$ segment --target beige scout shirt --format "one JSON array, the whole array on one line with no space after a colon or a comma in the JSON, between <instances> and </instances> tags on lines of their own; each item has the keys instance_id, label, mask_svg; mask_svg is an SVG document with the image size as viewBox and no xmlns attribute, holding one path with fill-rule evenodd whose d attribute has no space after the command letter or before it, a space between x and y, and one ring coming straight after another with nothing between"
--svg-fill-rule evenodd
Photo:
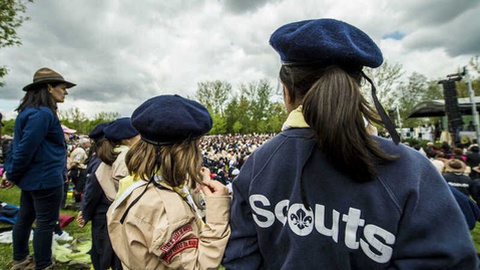
<instances>
[{"instance_id":1,"label":"beige scout shirt","mask_svg":"<svg viewBox=\"0 0 480 270\"><path fill-rule=\"evenodd\" d=\"M128 153L129 148L125 146L122 146L114 150L119 151L119 153L114 163L110 166L103 162L100 164L95 173L99 183L107 198L112 201L115 199L119 186L119 181L123 178L129 175L128 169L125 162L125 158L127 151Z\"/></svg>"},{"instance_id":2,"label":"beige scout shirt","mask_svg":"<svg viewBox=\"0 0 480 270\"><path fill-rule=\"evenodd\" d=\"M77 167L81 169L86 169L86 164L84 164L88 156L85 150L81 147L77 147L71 152L70 157L70 162L74 162L78 164L78 166Z\"/></svg>"},{"instance_id":3,"label":"beige scout shirt","mask_svg":"<svg viewBox=\"0 0 480 270\"><path fill-rule=\"evenodd\" d=\"M120 197L114 201L107 212L108 231L115 252L122 262L124 269L217 269L223 256L230 233L229 220L230 196L214 196L206 197L206 224L203 224L191 207L181 196L166 185L162 183L168 190L159 189L150 184L146 192L130 210L127 215L122 225L120 221L126 209L145 189L145 185L137 187L123 202Z\"/></svg>"}]
</instances>

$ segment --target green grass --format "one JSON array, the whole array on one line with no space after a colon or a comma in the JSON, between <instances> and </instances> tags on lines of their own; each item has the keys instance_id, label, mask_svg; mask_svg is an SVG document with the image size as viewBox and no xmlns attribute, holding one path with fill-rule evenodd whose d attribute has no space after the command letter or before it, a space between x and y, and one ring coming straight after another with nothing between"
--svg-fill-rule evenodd
<instances>
[{"instance_id":1,"label":"green grass","mask_svg":"<svg viewBox=\"0 0 480 270\"><path fill-rule=\"evenodd\" d=\"M76 223L76 221L74 221L63 229L76 239L87 238L91 237L90 229L91 231L91 223L89 223L83 228L79 228ZM12 244L0 244L0 254L4 255L0 257L0 269L7 269L11 266L13 250ZM19 205L20 195L20 190L16 187L9 190L0 190L0 201L4 201L15 205ZM477 222L477 225L471 233L477 252L480 252L480 222ZM68 214L76 217L77 213L76 211L68 210L61 210L61 214L62 213ZM0 223L0 228L3 228L11 226L9 223ZM70 196L67 202L72 202L72 198ZM30 249L32 253L33 251L32 246L30 242ZM220 269L224 269L221 266Z\"/></svg>"},{"instance_id":2,"label":"green grass","mask_svg":"<svg viewBox=\"0 0 480 270\"><path fill-rule=\"evenodd\" d=\"M79 228L77 224L76 220L71 223L62 229L67 232L75 239L87 238L90 239L91 237L91 225L90 221L84 228ZM4 255L0 257L0 269L9 269L10 266L13 259L13 244L0 244L0 254ZM16 205L20 205L20 189L16 186L9 190L0 190L0 201L7 202ZM71 210L62 210L59 212L66 214L76 217L77 215L77 211ZM0 222L0 228L10 227L11 225L7 223ZM70 195L67 199L67 204L73 202L73 201ZM33 253L32 243L30 241L30 253ZM66 266L65 269L69 269Z\"/></svg>"}]
</instances>

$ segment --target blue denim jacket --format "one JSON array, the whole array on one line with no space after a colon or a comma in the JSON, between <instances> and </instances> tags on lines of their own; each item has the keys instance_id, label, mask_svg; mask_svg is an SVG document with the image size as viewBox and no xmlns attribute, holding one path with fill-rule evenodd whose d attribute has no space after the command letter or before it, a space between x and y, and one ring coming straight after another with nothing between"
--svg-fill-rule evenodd
<instances>
[{"instance_id":1,"label":"blue denim jacket","mask_svg":"<svg viewBox=\"0 0 480 270\"><path fill-rule=\"evenodd\" d=\"M335 168L325 156L316 147L310 129L290 129L281 133L258 149L247 160L233 184L233 199L230 219L232 231L222 264L228 269L422 269L477 269L477 255L465 219L446 182L433 166L430 161L412 149L381 138L377 139L380 145L387 153L397 154L401 157L392 163L377 166L379 175L376 180L360 184ZM302 202L300 182L303 177L306 196L311 209L306 209Z\"/></svg>"},{"instance_id":2,"label":"blue denim jacket","mask_svg":"<svg viewBox=\"0 0 480 270\"><path fill-rule=\"evenodd\" d=\"M8 179L16 184L23 190L37 190L57 187L64 184L64 175L66 168L66 149L64 139L64 135L58 118L56 114L48 108L43 106L38 108L27 108L18 115L15 122L14 135L10 154L5 164Z\"/></svg>"}]
</instances>

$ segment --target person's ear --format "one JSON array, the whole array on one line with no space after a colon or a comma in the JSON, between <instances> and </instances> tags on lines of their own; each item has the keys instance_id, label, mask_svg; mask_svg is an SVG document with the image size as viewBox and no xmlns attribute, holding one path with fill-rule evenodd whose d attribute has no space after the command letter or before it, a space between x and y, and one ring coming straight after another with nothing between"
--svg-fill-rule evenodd
<instances>
[{"instance_id":1,"label":"person's ear","mask_svg":"<svg viewBox=\"0 0 480 270\"><path fill-rule=\"evenodd\" d=\"M47 84L47 88L50 94L52 94L53 88L50 84Z\"/></svg>"},{"instance_id":2,"label":"person's ear","mask_svg":"<svg viewBox=\"0 0 480 270\"><path fill-rule=\"evenodd\" d=\"M284 101L286 105L288 105L292 103L289 91L287 87L283 84L282 83L283 87L283 91Z\"/></svg>"}]
</instances>

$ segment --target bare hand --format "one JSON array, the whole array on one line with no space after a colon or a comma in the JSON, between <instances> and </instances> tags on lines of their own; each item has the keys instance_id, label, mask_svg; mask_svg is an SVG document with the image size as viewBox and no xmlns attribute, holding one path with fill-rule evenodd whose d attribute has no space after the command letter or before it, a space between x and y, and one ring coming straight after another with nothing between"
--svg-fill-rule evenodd
<instances>
[{"instance_id":1,"label":"bare hand","mask_svg":"<svg viewBox=\"0 0 480 270\"><path fill-rule=\"evenodd\" d=\"M211 180L210 175L210 170L208 168L204 167L202 167L199 174L202 181L202 182L206 181ZM200 192L201 188L202 190L202 185L199 183L197 182L195 183L196 187L194 191L196 193Z\"/></svg>"},{"instance_id":2,"label":"bare hand","mask_svg":"<svg viewBox=\"0 0 480 270\"><path fill-rule=\"evenodd\" d=\"M84 219L83 218L82 211L79 211L77 218L77 223L80 228L83 228L84 227L86 223Z\"/></svg>"},{"instance_id":3,"label":"bare hand","mask_svg":"<svg viewBox=\"0 0 480 270\"><path fill-rule=\"evenodd\" d=\"M204 180L201 188L205 195L206 196L222 196L227 195L229 194L228 189L227 187L218 181L214 180Z\"/></svg>"},{"instance_id":4,"label":"bare hand","mask_svg":"<svg viewBox=\"0 0 480 270\"><path fill-rule=\"evenodd\" d=\"M200 171L200 174L202 181L209 180L211 179L210 176L211 173L209 169L205 167L202 167Z\"/></svg>"},{"instance_id":5,"label":"bare hand","mask_svg":"<svg viewBox=\"0 0 480 270\"><path fill-rule=\"evenodd\" d=\"M4 173L2 177L2 179L0 185L0 189L10 189L15 185L12 182L8 181L6 177L6 173Z\"/></svg>"}]
</instances>

